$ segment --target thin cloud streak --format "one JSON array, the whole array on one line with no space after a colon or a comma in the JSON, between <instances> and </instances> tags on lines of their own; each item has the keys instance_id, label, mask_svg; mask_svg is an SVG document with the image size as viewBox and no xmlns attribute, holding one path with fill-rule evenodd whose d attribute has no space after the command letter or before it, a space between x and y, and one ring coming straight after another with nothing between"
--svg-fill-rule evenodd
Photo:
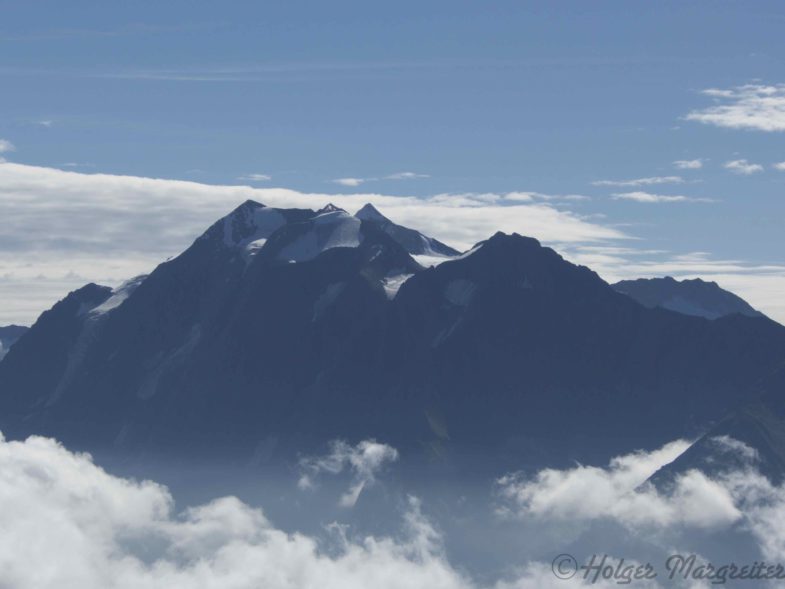
<instances>
[{"instance_id":1,"label":"thin cloud streak","mask_svg":"<svg viewBox=\"0 0 785 589\"><path fill-rule=\"evenodd\" d=\"M243 175L236 178L241 181L264 182L272 180L272 176L266 174L254 173Z\"/></svg>"},{"instance_id":2,"label":"thin cloud streak","mask_svg":"<svg viewBox=\"0 0 785 589\"><path fill-rule=\"evenodd\" d=\"M690 170L701 169L703 166L703 161L700 159L694 159L692 160L677 160L673 162L674 167L678 169L686 170Z\"/></svg>"},{"instance_id":3,"label":"thin cloud streak","mask_svg":"<svg viewBox=\"0 0 785 589\"><path fill-rule=\"evenodd\" d=\"M659 176L657 177L648 177L626 180L601 180L592 182L592 185L597 186L628 187L632 187L665 184L672 183L679 184L684 182L683 178L679 176Z\"/></svg>"},{"instance_id":4,"label":"thin cloud streak","mask_svg":"<svg viewBox=\"0 0 785 589\"><path fill-rule=\"evenodd\" d=\"M627 200L642 203L663 203L686 202L714 202L713 199L693 197L678 195L667 195L655 194L642 191L634 191L623 193L615 193L611 196L615 200Z\"/></svg>"},{"instance_id":5,"label":"thin cloud streak","mask_svg":"<svg viewBox=\"0 0 785 589\"><path fill-rule=\"evenodd\" d=\"M761 172L764 170L762 165L751 163L744 159L739 159L726 162L723 166L726 169L736 174L745 175L750 175Z\"/></svg>"}]
</instances>

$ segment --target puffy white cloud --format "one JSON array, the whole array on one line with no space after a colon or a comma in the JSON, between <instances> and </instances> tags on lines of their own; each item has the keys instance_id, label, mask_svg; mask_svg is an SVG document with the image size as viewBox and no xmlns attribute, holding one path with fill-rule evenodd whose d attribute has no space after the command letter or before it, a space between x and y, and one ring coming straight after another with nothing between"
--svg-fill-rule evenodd
<instances>
[{"instance_id":1,"label":"puffy white cloud","mask_svg":"<svg viewBox=\"0 0 785 589\"><path fill-rule=\"evenodd\" d=\"M544 469L532 477L515 474L504 476L498 482L500 494L508 502L500 510L500 514L575 522L609 519L630 527L644 526L663 527L680 526L712 527L730 524L742 518L730 490L697 470L692 470L678 477L671 492L664 495L646 480L660 468L671 462L690 445L681 439L650 453L639 452L615 458L604 468L580 465L568 470Z\"/></svg>"},{"instance_id":2,"label":"puffy white cloud","mask_svg":"<svg viewBox=\"0 0 785 589\"><path fill-rule=\"evenodd\" d=\"M654 452L632 454L615 459L605 468L577 466L566 470L545 469L528 478L519 475L508 475L498 481L501 496L506 503L498 511L504 517L525 520L567 521L572 525L582 522L614 521L633 533L657 531L663 548L671 554L682 539L681 530L712 530L712 534L722 534L731 546L730 532L749 534L754 548L760 551L761 558L771 563L781 563L785 557L785 485L775 485L758 471L758 452L741 441L724 436L709 439L715 452L713 459L718 471L710 477L694 468L676 476L671 486L659 491L644 480L673 458L687 445L683 441L673 442ZM727 458L724 470L720 458Z\"/></svg>"},{"instance_id":3,"label":"puffy white cloud","mask_svg":"<svg viewBox=\"0 0 785 589\"><path fill-rule=\"evenodd\" d=\"M181 252L214 221L248 198L271 206L319 208L331 202L352 212L371 202L398 223L413 227L464 250L500 230L534 236L550 244L596 242L626 238L622 231L596 223L568 211L559 210L545 202L528 202L498 194L442 194L424 198L373 193L351 194L304 193L281 188L254 188L247 186L217 186L185 181L84 173L10 163L0 163L0 292L4 303L0 311L0 325L12 322L28 323L70 290L90 281L114 285L130 277L148 272L158 263Z\"/></svg>"},{"instance_id":4,"label":"puffy white cloud","mask_svg":"<svg viewBox=\"0 0 785 589\"><path fill-rule=\"evenodd\" d=\"M770 85L756 84L749 84L729 89L708 89L703 91L704 95L714 98L718 104L702 109L692 111L687 115L686 119L716 126L737 129L757 130L770 132L785 131L785 84Z\"/></svg>"},{"instance_id":5,"label":"puffy white cloud","mask_svg":"<svg viewBox=\"0 0 785 589\"><path fill-rule=\"evenodd\" d=\"M713 202L712 199L689 197L681 195L667 195L655 194L642 191L631 191L633 192L615 193L611 197L616 200L628 200L643 203L661 203L684 202Z\"/></svg>"},{"instance_id":6,"label":"puffy white cloud","mask_svg":"<svg viewBox=\"0 0 785 589\"><path fill-rule=\"evenodd\" d=\"M397 450L389 445L370 440L364 440L353 446L341 440L336 440L330 443L330 450L328 454L318 457L304 457L300 462L302 473L297 485L302 489L309 489L313 487L314 479L323 473L335 475L347 470L351 471L353 479L351 486L341 497L339 503L345 507L351 507L355 505L363 489L373 484L377 474L387 463L396 461L399 456Z\"/></svg>"},{"instance_id":7,"label":"puffy white cloud","mask_svg":"<svg viewBox=\"0 0 785 589\"><path fill-rule=\"evenodd\" d=\"M701 169L703 166L703 161L700 159L694 159L692 160L677 160L673 162L674 167L678 169L692 170L697 169Z\"/></svg>"},{"instance_id":8,"label":"puffy white cloud","mask_svg":"<svg viewBox=\"0 0 785 589\"><path fill-rule=\"evenodd\" d=\"M112 476L93 464L88 455L71 453L52 440L34 437L21 442L0 441L0 527L0 565L3 586L18 589L41 589L69 587L84 589L175 589L180 588L351 589L382 588L469 589L475 585L449 565L444 555L439 535L421 513L418 501L411 499L400 538L366 538L353 542L338 534L326 550L318 538L287 533L274 527L261 511L228 496L176 514L168 489L151 482L138 482Z\"/></svg>"},{"instance_id":9,"label":"puffy white cloud","mask_svg":"<svg viewBox=\"0 0 785 589\"><path fill-rule=\"evenodd\" d=\"M773 168L779 171L785 171L785 161L781 162L780 162L773 164Z\"/></svg>"},{"instance_id":10,"label":"puffy white cloud","mask_svg":"<svg viewBox=\"0 0 785 589\"><path fill-rule=\"evenodd\" d=\"M679 176L661 176L657 177L648 177L626 180L601 180L592 182L593 185L598 186L630 187L676 183L683 183L684 179Z\"/></svg>"},{"instance_id":11,"label":"puffy white cloud","mask_svg":"<svg viewBox=\"0 0 785 589\"><path fill-rule=\"evenodd\" d=\"M746 175L754 174L763 171L763 166L759 164L749 163L746 159L730 160L724 164L723 167L737 174Z\"/></svg>"}]
</instances>

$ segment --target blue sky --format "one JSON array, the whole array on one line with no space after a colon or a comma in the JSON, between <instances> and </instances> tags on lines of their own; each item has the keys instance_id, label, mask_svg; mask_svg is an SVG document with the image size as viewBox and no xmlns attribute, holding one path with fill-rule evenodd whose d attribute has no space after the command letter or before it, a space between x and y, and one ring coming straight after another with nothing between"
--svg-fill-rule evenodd
<instances>
[{"instance_id":1,"label":"blue sky","mask_svg":"<svg viewBox=\"0 0 785 589\"><path fill-rule=\"evenodd\" d=\"M774 166L785 161L785 9L779 2L295 2L212 2L0 1L0 156L14 164L79 172L184 180L217 185L246 184L260 188L281 187L302 193L341 194L367 193L428 198L437 195L537 193L542 204L627 235L625 247L647 252L647 268L624 255L619 267L590 248L566 248L572 258L597 267L605 277L664 273L712 276L783 320L785 309L772 306L785 284L782 227L785 215L785 171ZM9 198L0 173L0 200L6 195L6 216L13 199L16 229L0 229L0 242L18 258L25 247L16 234L34 232L21 200ZM20 290L0 285L0 296L18 297ZM56 194L36 193L56 210ZM33 310L5 316L30 322ZM73 268L73 283L93 275ZM17 275L6 258L6 283ZM673 164L678 160L694 162L685 170ZM65 244L70 227L61 224Z\"/></svg>"}]
</instances>

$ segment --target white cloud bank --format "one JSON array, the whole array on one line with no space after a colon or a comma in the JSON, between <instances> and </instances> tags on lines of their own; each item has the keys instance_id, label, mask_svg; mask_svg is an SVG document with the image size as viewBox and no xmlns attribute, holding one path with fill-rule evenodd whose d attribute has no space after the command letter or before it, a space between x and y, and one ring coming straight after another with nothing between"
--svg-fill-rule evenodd
<instances>
[{"instance_id":1,"label":"white cloud bank","mask_svg":"<svg viewBox=\"0 0 785 589\"><path fill-rule=\"evenodd\" d=\"M415 227L457 248L465 250L499 230L533 236L551 244L597 242L626 238L622 231L596 223L573 213L555 208L542 199L534 203L533 193L493 194L441 194L426 198L384 195L376 193L348 194L304 193L281 188L254 188L247 186L215 186L185 181L74 172L5 162L0 164L0 273L0 325L15 322L28 323L67 292L91 281L115 286L129 277L149 272L158 263L181 252L212 223L248 198L276 207L319 208L330 202L353 212L369 201L398 223Z\"/></svg>"},{"instance_id":2,"label":"white cloud bank","mask_svg":"<svg viewBox=\"0 0 785 589\"><path fill-rule=\"evenodd\" d=\"M115 287L130 277L150 272L157 264L182 251L212 223L248 198L276 207L320 208L330 201L353 213L369 201L394 221L420 230L463 251L498 231L528 235L556 248L570 260L590 266L608 280L670 274L715 280L779 321L785 322L785 266L773 264L763 266L737 261L714 260L702 253L702 259L685 261L689 256L619 246L633 242L627 233L600 220L564 209L567 205L589 199L579 194L545 194L534 191L495 193L440 194L425 198L387 195L369 192L354 194L305 193L282 188L255 188L247 186L218 186L186 181L74 172L5 162L0 164L0 321L0 325L12 323L28 324L71 290L91 281Z\"/></svg>"},{"instance_id":3,"label":"white cloud bank","mask_svg":"<svg viewBox=\"0 0 785 589\"><path fill-rule=\"evenodd\" d=\"M24 441L6 441L0 434L0 586L16 589L253 589L475 589L541 589L565 587L614 587L614 579L594 585L578 576L568 581L555 578L549 562L527 561L526 554L515 555L516 561L499 578L482 584L448 560L444 546L445 538L423 513L419 500L409 497L399 532L382 536L354 537L342 524L332 524L319 537L284 531L269 521L262 510L250 506L233 497L224 497L177 512L170 492L158 483L114 477L94 464L89 455L72 453L51 439L31 437ZM731 530L744 529L767 562L785 561L785 488L773 485L755 470L756 453L740 442L725 437L714 439L719 451L738 457L737 467L712 478L693 470L678 476L672 490L664 493L643 482L660 467L684 451L688 443L679 440L652 452L639 452L615 458L604 468L580 466L564 470L544 469L531 477L510 474L497 482L505 506L498 512L513 523L521 520L520 534L525 534L533 520L549 522L564 533L578 525L609 520L621 524L634 537L655 532L668 553L678 552L680 529L710 531L708 545ZM368 455L357 446L334 453L343 455ZM632 542L625 557L628 563L641 556ZM385 455L390 451L378 448L374 452ZM634 585L652 588L656 583Z\"/></svg>"},{"instance_id":4,"label":"white cloud bank","mask_svg":"<svg viewBox=\"0 0 785 589\"><path fill-rule=\"evenodd\" d=\"M704 89L703 94L712 98L718 103L713 106L693 111L686 116L687 120L728 128L776 132L785 131L785 84L770 85L756 84L750 84L727 89Z\"/></svg>"},{"instance_id":5,"label":"white cloud bank","mask_svg":"<svg viewBox=\"0 0 785 589\"><path fill-rule=\"evenodd\" d=\"M364 440L353 446L341 440L337 440L330 443L330 450L328 454L320 457L304 457L300 462L302 473L297 485L302 489L313 489L315 479L323 473L335 475L347 470L351 471L353 478L353 482L347 492L340 497L339 505L346 507L354 507L363 489L373 484L377 474L387 463L396 461L399 456L397 450L389 445L370 440Z\"/></svg>"}]
</instances>

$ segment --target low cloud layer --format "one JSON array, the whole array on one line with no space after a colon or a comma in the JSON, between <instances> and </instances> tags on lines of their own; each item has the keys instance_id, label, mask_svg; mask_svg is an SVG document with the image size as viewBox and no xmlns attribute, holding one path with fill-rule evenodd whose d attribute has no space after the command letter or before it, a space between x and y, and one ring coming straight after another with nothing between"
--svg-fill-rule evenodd
<instances>
[{"instance_id":1,"label":"low cloud layer","mask_svg":"<svg viewBox=\"0 0 785 589\"><path fill-rule=\"evenodd\" d=\"M441 551L438 535L420 512L418 502L412 499L399 538L367 538L355 543L337 534L328 556L317 539L276 529L261 512L229 496L175 514L173 500L166 488L151 482L137 482L114 477L95 466L87 455L73 454L49 439L31 438L24 442L0 441L0 527L0 565L3 586L18 589L77 587L81 589L211 588L320 589L384 588L467 589L473 585L448 564Z\"/></svg>"},{"instance_id":2,"label":"low cloud layer","mask_svg":"<svg viewBox=\"0 0 785 589\"><path fill-rule=\"evenodd\" d=\"M590 584L578 578L567 582L554 577L548 562L527 562L521 554L521 566L489 583L480 583L447 559L441 535L424 513L419 500L410 496L396 534L351 538L344 525L332 524L318 537L281 530L268 520L263 511L228 496L178 512L167 488L150 481L141 482L112 476L93 463L89 455L72 453L53 440L34 436L18 443L0 439L0 527L0 566L2 586L17 589L261 589L502 589L541 589L571 587L613 587L613 583Z\"/></svg>"},{"instance_id":3,"label":"low cloud layer","mask_svg":"<svg viewBox=\"0 0 785 589\"><path fill-rule=\"evenodd\" d=\"M640 452L614 458L606 468L580 465L568 470L545 469L530 478L519 475L508 475L498 480L501 496L509 502L500 510L502 514L520 517L546 518L574 522L610 519L632 528L647 526L662 528L676 526L714 527L732 524L742 517L735 505L732 491L720 482L711 480L701 472L693 470L678 477L672 490L666 494L660 492L646 480L663 466L671 462L690 446L687 441L676 441L650 453Z\"/></svg>"},{"instance_id":4,"label":"low cloud layer","mask_svg":"<svg viewBox=\"0 0 785 589\"><path fill-rule=\"evenodd\" d=\"M157 483L115 477L94 464L89 455L72 453L53 440L34 436L24 441L6 441L0 435L0 566L3 586L18 589L77 587L84 589L252 589L366 589L533 589L618 586L613 579L592 584L579 574L567 581L554 576L550 560L566 545L580 556L597 548L598 536L589 533L585 540L571 540L575 529L611 521L621 527L611 534L627 552L609 556L609 562L656 562L662 574L662 555L709 551L719 537L727 544L734 534L744 533L757 558L773 563L785 561L785 488L773 485L756 470L757 454L745 444L726 437L714 439L719 454L732 457L733 468L710 477L693 469L678 476L671 489L663 492L644 482L651 474L680 454L688 444L678 440L652 452L638 452L615 458L604 468L578 465L564 470L546 469L529 476L508 475L498 480L500 528L486 528L483 543L510 542L509 535L495 535L500 529L531 536L534 546L550 545L554 553L544 560L513 550L510 563L482 582L447 556L444 531L426 515L427 505L409 495L394 529L382 535L358 536L342 523L328 524L319 535L289 532L274 525L262 510L228 496L178 511L168 489ZM385 445L368 442L354 446L334 444L329 455L311 461L318 472L336 472L350 467L357 473L372 471L396 454ZM634 583L636 587L675 586L661 576L655 581ZM701 530L697 544L687 545L683 530Z\"/></svg>"}]
</instances>

